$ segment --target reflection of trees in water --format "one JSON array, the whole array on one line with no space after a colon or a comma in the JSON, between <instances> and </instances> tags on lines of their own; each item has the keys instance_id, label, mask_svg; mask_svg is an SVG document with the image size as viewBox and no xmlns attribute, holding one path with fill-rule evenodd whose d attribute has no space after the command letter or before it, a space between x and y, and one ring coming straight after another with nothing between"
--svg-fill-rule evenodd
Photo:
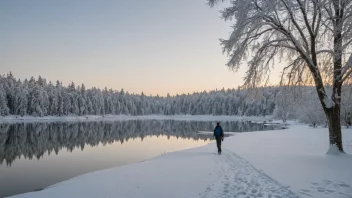
<instances>
[{"instance_id":1,"label":"reflection of trees in water","mask_svg":"<svg viewBox=\"0 0 352 198\"><path fill-rule=\"evenodd\" d=\"M99 122L54 123L32 123L0 124L0 165L5 161L10 166L13 161L22 156L30 159L35 158L40 159L47 151L50 155L53 151L57 154L61 148L66 148L71 152L76 148L83 150L85 145L95 146L101 143L104 145L118 141L122 143L131 139L139 138L142 140L148 136L156 136L165 135L169 138L172 136L178 138L200 140L209 140L211 136L198 135L198 131L212 131L214 127L214 123L207 122L181 121L163 120L131 120L133 121ZM248 131L269 130L273 127L258 124L254 124L250 122L223 122L222 125L225 131Z\"/></svg>"}]
</instances>

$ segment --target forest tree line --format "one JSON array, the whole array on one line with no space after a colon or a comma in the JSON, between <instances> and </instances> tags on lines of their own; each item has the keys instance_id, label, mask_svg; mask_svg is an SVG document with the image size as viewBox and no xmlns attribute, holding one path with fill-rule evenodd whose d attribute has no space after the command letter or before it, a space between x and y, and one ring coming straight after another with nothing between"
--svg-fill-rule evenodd
<instances>
[{"instance_id":1,"label":"forest tree line","mask_svg":"<svg viewBox=\"0 0 352 198\"><path fill-rule=\"evenodd\" d=\"M22 116L26 115L37 116L57 116L76 115L80 116L89 115L104 115L108 114L115 115L180 115L184 114L195 115L225 115L248 116L262 116L273 115L277 118L285 120L290 119L296 119L313 124L324 124L326 120L325 116L313 87L305 86L296 87L272 86L259 88L255 90L241 89L225 89L209 91L197 92L190 94L178 94L174 96L167 95L166 97L158 96L148 96L143 93L139 94L131 93L122 89L118 91L106 88L100 89L95 87L87 89L84 84L77 85L73 82L65 87L59 80L54 84L50 82L40 76L36 79L33 77L24 80L16 79L10 72L9 74L0 76L0 116L15 115ZM352 85L345 85L342 92L343 96L341 115L342 123L351 125L352 101Z\"/></svg>"}]
</instances>

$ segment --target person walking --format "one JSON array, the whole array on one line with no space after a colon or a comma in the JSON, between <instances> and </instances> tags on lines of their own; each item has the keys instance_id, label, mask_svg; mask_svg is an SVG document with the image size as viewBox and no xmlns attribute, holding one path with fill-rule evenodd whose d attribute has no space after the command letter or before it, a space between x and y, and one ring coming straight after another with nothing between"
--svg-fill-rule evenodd
<instances>
[{"instance_id":1,"label":"person walking","mask_svg":"<svg viewBox=\"0 0 352 198\"><path fill-rule=\"evenodd\" d=\"M224 137L224 133L222 127L221 127L219 122L217 122L217 124L215 128L214 129L214 136L216 140L218 150L218 154L220 155L222 151L221 146L221 142L223 141Z\"/></svg>"}]
</instances>

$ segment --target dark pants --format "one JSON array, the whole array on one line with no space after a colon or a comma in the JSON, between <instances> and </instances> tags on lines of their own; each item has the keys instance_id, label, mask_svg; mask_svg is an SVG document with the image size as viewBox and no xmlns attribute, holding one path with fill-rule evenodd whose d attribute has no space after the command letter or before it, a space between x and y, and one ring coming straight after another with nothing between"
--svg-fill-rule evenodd
<instances>
[{"instance_id":1,"label":"dark pants","mask_svg":"<svg viewBox=\"0 0 352 198\"><path fill-rule=\"evenodd\" d=\"M221 145L222 137L220 136L215 136L216 141L218 150L218 152L219 152L223 151L221 149Z\"/></svg>"}]
</instances>

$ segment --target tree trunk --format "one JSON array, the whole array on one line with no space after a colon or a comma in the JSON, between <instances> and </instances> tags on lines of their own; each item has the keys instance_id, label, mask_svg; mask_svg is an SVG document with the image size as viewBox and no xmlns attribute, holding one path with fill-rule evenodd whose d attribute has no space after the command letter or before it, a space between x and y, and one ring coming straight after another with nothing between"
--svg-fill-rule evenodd
<instances>
[{"instance_id":1,"label":"tree trunk","mask_svg":"<svg viewBox=\"0 0 352 198\"><path fill-rule=\"evenodd\" d=\"M341 1L337 0L333 0L333 5L335 13L335 19L333 20L334 26L334 45L333 68L333 73L332 96L331 98L334 104L331 108L324 108L329 124L329 134L330 146L335 145L342 154L343 152L341 128L340 112L341 106L341 100L342 82L341 78L342 58L342 35L343 25L344 9L344 5Z\"/></svg>"},{"instance_id":2,"label":"tree trunk","mask_svg":"<svg viewBox=\"0 0 352 198\"><path fill-rule=\"evenodd\" d=\"M329 135L330 145L336 145L339 150L339 151L344 152L343 150L342 141L341 124L340 121L340 105L334 105L334 106L326 111L328 122L329 131Z\"/></svg>"}]
</instances>

